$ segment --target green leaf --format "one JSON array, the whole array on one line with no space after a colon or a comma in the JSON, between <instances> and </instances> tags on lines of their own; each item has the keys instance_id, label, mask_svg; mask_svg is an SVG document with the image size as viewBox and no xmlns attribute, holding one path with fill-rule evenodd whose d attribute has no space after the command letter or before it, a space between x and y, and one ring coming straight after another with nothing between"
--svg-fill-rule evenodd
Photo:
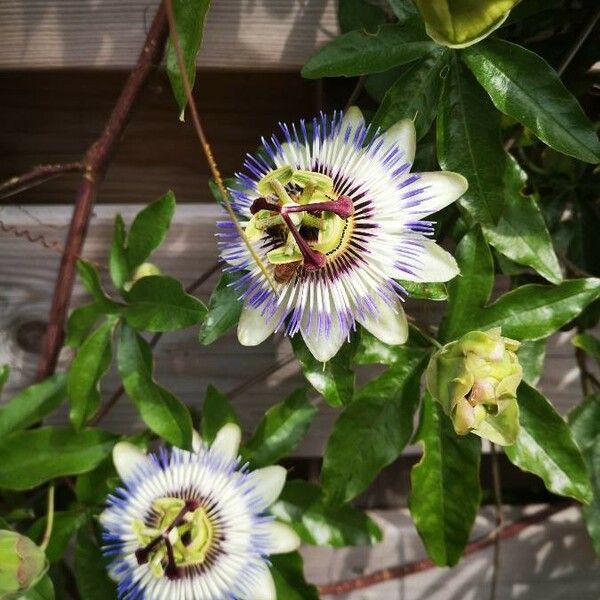
<instances>
[{"instance_id":1,"label":"green leaf","mask_svg":"<svg viewBox=\"0 0 600 600\"><path fill-rule=\"evenodd\" d=\"M173 0L172 4L180 46L186 71L191 86L193 89L196 73L196 59L202 43L204 20L210 4L210 0ZM187 102L183 80L172 38L170 37L167 45L166 58L167 73L169 77L175 98L183 115Z\"/></svg>"},{"instance_id":2,"label":"green leaf","mask_svg":"<svg viewBox=\"0 0 600 600\"><path fill-rule=\"evenodd\" d=\"M307 398L305 388L295 391L282 402L270 408L259 423L253 436L245 445L243 455L256 468L273 464L293 451L305 436L318 410Z\"/></svg>"},{"instance_id":3,"label":"green leaf","mask_svg":"<svg viewBox=\"0 0 600 600\"><path fill-rule=\"evenodd\" d=\"M456 59L450 62L449 74L445 78L437 122L437 150L440 166L445 170L455 171L466 177L469 183L469 188L458 202L469 214L475 223L483 225L495 225L504 211L504 197L503 166L507 156L500 143L500 115L494 108L488 97L470 73Z\"/></svg>"},{"instance_id":4,"label":"green leaf","mask_svg":"<svg viewBox=\"0 0 600 600\"><path fill-rule=\"evenodd\" d=\"M71 313L68 320L66 337L65 341L65 345L74 348L80 347L92 328L98 320L104 313L102 303L94 302L82 305L74 309Z\"/></svg>"},{"instance_id":5,"label":"green leaf","mask_svg":"<svg viewBox=\"0 0 600 600\"><path fill-rule=\"evenodd\" d=\"M46 556L51 563L61 560L73 535L87 520L87 514L79 510L55 511L51 536L46 551ZM47 524L47 515L36 521L29 529L27 535L38 544L41 543Z\"/></svg>"},{"instance_id":6,"label":"green leaf","mask_svg":"<svg viewBox=\"0 0 600 600\"><path fill-rule=\"evenodd\" d=\"M541 57L518 45L503 40L492 38L463 52L463 59L488 93L499 110L523 123L544 142L557 150L586 162L595 163L600 159L600 143L592 125L571 93L565 88L557 74Z\"/></svg>"},{"instance_id":7,"label":"green leaf","mask_svg":"<svg viewBox=\"0 0 600 600\"><path fill-rule=\"evenodd\" d=\"M418 17L419 14L415 6L411 0L387 0L397 18L401 22L411 18Z\"/></svg>"},{"instance_id":8,"label":"green leaf","mask_svg":"<svg viewBox=\"0 0 600 600\"><path fill-rule=\"evenodd\" d=\"M387 21L385 13L378 7L366 0L339 0L338 5L338 20L341 32L344 33L357 29L361 29L369 32L373 32L377 31L378 27Z\"/></svg>"},{"instance_id":9,"label":"green leaf","mask_svg":"<svg viewBox=\"0 0 600 600\"><path fill-rule=\"evenodd\" d=\"M102 287L97 270L92 264L80 258L77 262L77 270L82 283L86 289L93 297L98 305L104 313L111 314L119 311L120 306L108 296Z\"/></svg>"},{"instance_id":10,"label":"green leaf","mask_svg":"<svg viewBox=\"0 0 600 600\"><path fill-rule=\"evenodd\" d=\"M116 470L111 455L104 460L93 470L78 477L76 482L75 489L78 502L87 505L104 505L106 498L115 488L120 480Z\"/></svg>"},{"instance_id":11,"label":"green leaf","mask_svg":"<svg viewBox=\"0 0 600 600\"><path fill-rule=\"evenodd\" d=\"M83 473L92 470L111 452L116 436L98 429L86 429L78 431L65 427L44 427L36 429L14 432L0 439L0 488L16 490L30 489L58 477Z\"/></svg>"},{"instance_id":12,"label":"green leaf","mask_svg":"<svg viewBox=\"0 0 600 600\"><path fill-rule=\"evenodd\" d=\"M318 600L319 598L317 590L314 586L307 583L304 577L303 570L303 561L301 556L298 552L288 553L289 554L274 555L269 558L271 565L271 571L275 584L277 600Z\"/></svg>"},{"instance_id":13,"label":"green leaf","mask_svg":"<svg viewBox=\"0 0 600 600\"><path fill-rule=\"evenodd\" d=\"M600 393L588 397L569 414L569 421L572 432L583 454L588 470L592 484L594 497L591 503L583 508L583 516L596 553L600 558Z\"/></svg>"},{"instance_id":14,"label":"green leaf","mask_svg":"<svg viewBox=\"0 0 600 600\"><path fill-rule=\"evenodd\" d=\"M125 224L121 215L117 214L115 218L111 248L109 260L109 269L112 281L116 288L120 290L129 279L131 272L128 262L126 243L126 229Z\"/></svg>"},{"instance_id":15,"label":"green leaf","mask_svg":"<svg viewBox=\"0 0 600 600\"><path fill-rule=\"evenodd\" d=\"M100 382L108 370L112 361L112 337L115 321L109 318L96 331L85 340L72 363L68 373L67 388L71 404L70 415L70 420L77 429L83 427L87 420L95 414L101 403Z\"/></svg>"},{"instance_id":16,"label":"green leaf","mask_svg":"<svg viewBox=\"0 0 600 600\"><path fill-rule=\"evenodd\" d=\"M175 209L176 201L173 192L169 191L164 196L148 205L137 214L130 228L127 242L126 261L130 273L142 264L163 242L168 232ZM182 3L180 1L175 1L174 5Z\"/></svg>"},{"instance_id":17,"label":"green leaf","mask_svg":"<svg viewBox=\"0 0 600 600\"><path fill-rule=\"evenodd\" d=\"M483 330L498 326L502 327L502 335L519 340L535 340L547 337L577 316L585 307L600 296L600 279L589 278L583 279L569 280L555 286L549 286L533 284L521 286L503 295L495 302L484 309L476 318L479 328Z\"/></svg>"},{"instance_id":18,"label":"green leaf","mask_svg":"<svg viewBox=\"0 0 600 600\"><path fill-rule=\"evenodd\" d=\"M431 52L436 46L424 36L424 31L416 19L401 25L382 25L375 34L362 31L351 31L336 38L327 44L311 57L302 70L302 77L313 78L343 76L347 77L379 72L411 62Z\"/></svg>"},{"instance_id":19,"label":"green leaf","mask_svg":"<svg viewBox=\"0 0 600 600\"><path fill-rule=\"evenodd\" d=\"M350 500L366 489L382 468L394 461L413 435L413 419L418 400L419 379L424 367L425 351L406 347L406 360L396 364L361 388L353 401L338 418L326 447L321 477L323 488L327 501L333 504Z\"/></svg>"},{"instance_id":20,"label":"green leaf","mask_svg":"<svg viewBox=\"0 0 600 600\"><path fill-rule=\"evenodd\" d=\"M325 503L319 486L300 480L293 480L287 482L277 501L270 507L270 511L278 520L288 523L296 532L304 543L321 546L342 547L346 546L374 544L382 540L382 534L379 528L366 513L347 504L329 505Z\"/></svg>"},{"instance_id":21,"label":"green leaf","mask_svg":"<svg viewBox=\"0 0 600 600\"><path fill-rule=\"evenodd\" d=\"M429 555L436 564L442 566L451 566L457 563L462 554L479 508L481 493L479 480L480 440L475 435L457 436L449 418L444 415L440 405L428 393L424 396L418 439L423 444L423 457L411 470L411 483L412 489L409 501L409 508L416 527Z\"/></svg>"},{"instance_id":22,"label":"green leaf","mask_svg":"<svg viewBox=\"0 0 600 600\"><path fill-rule=\"evenodd\" d=\"M208 311L201 301L185 292L180 282L170 277L155 275L142 278L135 282L128 295L129 305L123 310L123 314L131 326L137 329L157 332L174 331L191 326L201 321Z\"/></svg>"},{"instance_id":23,"label":"green leaf","mask_svg":"<svg viewBox=\"0 0 600 600\"><path fill-rule=\"evenodd\" d=\"M78 532L75 554L74 572L78 590L82 600L113 600L118 597L116 585L108 576L107 569L109 560L102 555L101 547L97 541L91 526L82 528Z\"/></svg>"},{"instance_id":24,"label":"green leaf","mask_svg":"<svg viewBox=\"0 0 600 600\"><path fill-rule=\"evenodd\" d=\"M455 48L461 48L475 43L487 36L496 29L501 26L508 16L510 9L520 0L415 0L425 24L428 35L439 44Z\"/></svg>"},{"instance_id":25,"label":"green leaf","mask_svg":"<svg viewBox=\"0 0 600 600\"><path fill-rule=\"evenodd\" d=\"M6 364L2 364L4 365L0 365L0 395L10 375L10 365Z\"/></svg>"},{"instance_id":26,"label":"green leaf","mask_svg":"<svg viewBox=\"0 0 600 600\"><path fill-rule=\"evenodd\" d=\"M443 82L442 75L448 64L449 52L438 48L433 49L432 53L408 68L387 91L373 119L373 126L386 130L401 119L414 119L416 129L417 139L422 138L430 128L437 112L438 104Z\"/></svg>"},{"instance_id":27,"label":"green leaf","mask_svg":"<svg viewBox=\"0 0 600 600\"><path fill-rule=\"evenodd\" d=\"M386 344L364 329L361 333L360 343L354 358L355 364L375 364L392 365L410 360L414 355L415 349L427 349L432 345L428 339L415 327L409 324L409 339L405 345L390 345Z\"/></svg>"},{"instance_id":28,"label":"green leaf","mask_svg":"<svg viewBox=\"0 0 600 600\"><path fill-rule=\"evenodd\" d=\"M476 325L476 316L489 299L494 281L494 272L492 255L480 229L476 228L467 233L462 239L457 248L455 255L461 274L448 283L449 301L447 311L440 328L439 338L443 342L448 342L473 329L480 329Z\"/></svg>"},{"instance_id":29,"label":"green leaf","mask_svg":"<svg viewBox=\"0 0 600 600\"><path fill-rule=\"evenodd\" d=\"M173 445L186 449L191 448L192 436L192 420L188 409L183 403L167 390L154 381L152 375L153 366L151 358L152 354L147 342L128 325L122 324L117 355L118 369L128 396L132 399L142 419L150 429Z\"/></svg>"},{"instance_id":30,"label":"green leaf","mask_svg":"<svg viewBox=\"0 0 600 600\"><path fill-rule=\"evenodd\" d=\"M228 273L224 273L212 293L209 302L206 316L200 328L199 339L200 343L204 345L208 345L214 342L238 322L242 310L243 302L239 299L240 293L233 284L240 276Z\"/></svg>"},{"instance_id":31,"label":"green leaf","mask_svg":"<svg viewBox=\"0 0 600 600\"><path fill-rule=\"evenodd\" d=\"M53 583L49 575L45 574L42 578L34 587L29 589L24 595L19 598L19 600L54 600L55 594Z\"/></svg>"},{"instance_id":32,"label":"green leaf","mask_svg":"<svg viewBox=\"0 0 600 600\"><path fill-rule=\"evenodd\" d=\"M484 226L483 230L487 241L503 254L517 263L532 267L543 277L552 283L560 283L562 279L561 269L544 219L534 197L525 195L521 192L527 184L527 176L512 156L505 154L504 179L505 202L504 211L496 226Z\"/></svg>"},{"instance_id":33,"label":"green leaf","mask_svg":"<svg viewBox=\"0 0 600 600\"><path fill-rule=\"evenodd\" d=\"M425 283L406 280L399 280L400 284L406 291L411 299L423 299L435 301L443 301L448 299L448 295L446 283L436 282Z\"/></svg>"},{"instance_id":34,"label":"green leaf","mask_svg":"<svg viewBox=\"0 0 600 600\"><path fill-rule=\"evenodd\" d=\"M558 495L567 496L588 504L592 499L592 491L583 459L568 426L544 396L524 382L518 387L517 396L520 409L520 421L521 427L516 443L504 449L509 460L524 471L532 472L542 478L548 490Z\"/></svg>"},{"instance_id":35,"label":"green leaf","mask_svg":"<svg viewBox=\"0 0 600 600\"><path fill-rule=\"evenodd\" d=\"M355 335L351 336L351 342L343 345L337 355L326 363L320 362L313 356L300 335L295 335L290 340L292 348L306 378L316 391L323 395L324 399L330 406L337 407L346 405L351 402L354 391L355 374L352 368L352 364L357 348L359 336Z\"/></svg>"},{"instance_id":36,"label":"green leaf","mask_svg":"<svg viewBox=\"0 0 600 600\"><path fill-rule=\"evenodd\" d=\"M202 409L201 430L202 439L210 444L214 439L218 431L226 424L231 423L241 426L240 422L227 397L213 386L209 384Z\"/></svg>"},{"instance_id":37,"label":"green leaf","mask_svg":"<svg viewBox=\"0 0 600 600\"><path fill-rule=\"evenodd\" d=\"M523 370L523 380L533 387L536 386L543 372L547 339L543 338L535 341L527 340L522 342L518 350L518 358Z\"/></svg>"},{"instance_id":38,"label":"green leaf","mask_svg":"<svg viewBox=\"0 0 600 600\"><path fill-rule=\"evenodd\" d=\"M583 333L573 336L571 341L574 346L583 350L592 357L598 361L600 361L600 339L593 335L588 333Z\"/></svg>"},{"instance_id":39,"label":"green leaf","mask_svg":"<svg viewBox=\"0 0 600 600\"><path fill-rule=\"evenodd\" d=\"M13 397L9 402L0 408L0 440L13 431L27 428L40 421L58 407L66 396L66 374L56 374L38 383L34 384L26 388Z\"/></svg>"}]
</instances>

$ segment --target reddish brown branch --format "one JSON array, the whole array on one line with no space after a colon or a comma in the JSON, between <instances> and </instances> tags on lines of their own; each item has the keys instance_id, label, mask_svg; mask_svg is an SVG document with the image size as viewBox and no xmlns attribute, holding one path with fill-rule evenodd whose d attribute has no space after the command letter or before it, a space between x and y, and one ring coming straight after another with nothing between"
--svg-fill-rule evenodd
<instances>
[{"instance_id":1,"label":"reddish brown branch","mask_svg":"<svg viewBox=\"0 0 600 600\"><path fill-rule=\"evenodd\" d=\"M4 199L41 184L62 175L69 173L82 172L84 169L83 162L74 162L53 164L41 165L35 167L28 172L18 176L13 177L0 184L0 199Z\"/></svg>"},{"instance_id":2,"label":"reddish brown branch","mask_svg":"<svg viewBox=\"0 0 600 600\"><path fill-rule=\"evenodd\" d=\"M117 147L131 116L132 110L155 65L161 61L168 31L168 25L164 8L162 3L156 14L137 62L130 74L103 130L99 138L88 150L83 158L84 174L76 198L70 225L60 266L50 311L48 327L42 355L38 367L38 378L42 379L50 375L55 368L64 337L64 325L73 287L76 261L82 249L98 187L103 179L110 160Z\"/></svg>"},{"instance_id":3,"label":"reddish brown branch","mask_svg":"<svg viewBox=\"0 0 600 600\"><path fill-rule=\"evenodd\" d=\"M388 581L401 578L435 568L436 566L430 558L380 570L365 576L340 582L318 586L319 595L338 595L362 589ZM464 552L463 556L471 555L494 545L497 538L502 540L514 537L529 527L543 522L555 514L573 505L572 503L560 503L541 510L532 515L524 517L514 522L495 530L490 534L467 545Z\"/></svg>"}]
</instances>

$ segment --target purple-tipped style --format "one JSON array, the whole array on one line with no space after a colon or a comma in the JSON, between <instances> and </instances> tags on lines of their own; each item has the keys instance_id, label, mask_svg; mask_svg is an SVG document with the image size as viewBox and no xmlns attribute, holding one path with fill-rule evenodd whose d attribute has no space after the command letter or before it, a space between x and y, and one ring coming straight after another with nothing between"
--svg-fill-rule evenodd
<instances>
[{"instance_id":1,"label":"purple-tipped style","mask_svg":"<svg viewBox=\"0 0 600 600\"><path fill-rule=\"evenodd\" d=\"M275 331L282 330L290 336L300 332L313 356L323 362L333 357L358 323L387 344L404 344L408 331L401 298L407 294L399 281L443 282L459 274L455 259L432 240L433 222L424 219L458 199L468 188L463 176L449 172L411 173L416 143L413 121L402 120L384 133L372 131L357 108L290 126L281 123L281 137L262 138L262 151L244 161L245 172L236 174L236 184L231 188L232 204L248 239L272 277L269 283L230 221L220 222L221 256L228 265L226 270L243 272L236 284L245 303L238 327L238 338L243 345L258 345Z\"/></svg>"}]
</instances>

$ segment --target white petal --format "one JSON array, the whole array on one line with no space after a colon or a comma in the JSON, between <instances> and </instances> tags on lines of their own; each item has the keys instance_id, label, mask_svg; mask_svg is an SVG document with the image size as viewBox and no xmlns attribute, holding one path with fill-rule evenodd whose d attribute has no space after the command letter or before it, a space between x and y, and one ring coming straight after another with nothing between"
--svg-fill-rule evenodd
<instances>
[{"instance_id":1,"label":"white petal","mask_svg":"<svg viewBox=\"0 0 600 600\"><path fill-rule=\"evenodd\" d=\"M259 571L254 574L253 582L243 596L243 600L277 600L277 598L274 581L270 572L267 566L264 562L261 562Z\"/></svg>"},{"instance_id":2,"label":"white petal","mask_svg":"<svg viewBox=\"0 0 600 600\"><path fill-rule=\"evenodd\" d=\"M287 472L285 468L277 465L274 465L258 469L250 473L249 477L253 486L255 487L255 493L261 500L256 510L262 511L272 504L280 495L286 480Z\"/></svg>"},{"instance_id":3,"label":"white petal","mask_svg":"<svg viewBox=\"0 0 600 600\"><path fill-rule=\"evenodd\" d=\"M259 344L266 340L273 332L278 322L278 317L277 313L274 317L269 317L262 314L262 308L256 309L245 305L242 310L237 329L238 339L241 344L245 346L254 346Z\"/></svg>"},{"instance_id":4,"label":"white petal","mask_svg":"<svg viewBox=\"0 0 600 600\"><path fill-rule=\"evenodd\" d=\"M349 125L352 127L352 131L354 132L360 127L365 125L365 120L361 111L357 106L351 106L345 111L342 122L342 126L340 132L343 137Z\"/></svg>"},{"instance_id":5,"label":"white petal","mask_svg":"<svg viewBox=\"0 0 600 600\"><path fill-rule=\"evenodd\" d=\"M123 481L127 481L140 465L147 463L149 466L151 463L144 452L134 445L128 442L118 442L113 449L113 461L116 469L120 477Z\"/></svg>"},{"instance_id":6,"label":"white petal","mask_svg":"<svg viewBox=\"0 0 600 600\"><path fill-rule=\"evenodd\" d=\"M375 315L369 313L366 317L362 318L357 314L357 321L363 325L367 330L384 343L392 345L404 344L408 337L408 325L405 313L400 300L396 298L393 306L391 306L382 299L375 296L372 299L376 305L377 311Z\"/></svg>"},{"instance_id":7,"label":"white petal","mask_svg":"<svg viewBox=\"0 0 600 600\"><path fill-rule=\"evenodd\" d=\"M407 209L413 219L420 219L438 211L460 198L468 188L468 182L462 175L452 172L427 172L414 174L419 178L413 183L401 190L409 201L419 200L418 204ZM417 194L410 197L408 195L416 190L422 190Z\"/></svg>"},{"instance_id":8,"label":"white petal","mask_svg":"<svg viewBox=\"0 0 600 600\"><path fill-rule=\"evenodd\" d=\"M211 445L211 448L223 456L225 456L231 460L237 458L241 439L241 430L239 426L233 423L226 423L217 433L214 440Z\"/></svg>"},{"instance_id":9,"label":"white petal","mask_svg":"<svg viewBox=\"0 0 600 600\"><path fill-rule=\"evenodd\" d=\"M309 321L308 314L304 317L301 326L301 330L302 336L311 354L320 362L326 362L336 355L340 348L347 340L349 333L349 325L343 328L340 324L336 314L333 311L331 327L326 331L319 329L316 314L310 320L310 328L307 325Z\"/></svg>"},{"instance_id":10,"label":"white petal","mask_svg":"<svg viewBox=\"0 0 600 600\"><path fill-rule=\"evenodd\" d=\"M409 119L404 119L399 121L391 127L383 134L384 142L381 153L383 153L384 149L396 144L399 150L404 153L404 160L412 165L413 163L416 150L416 132L413 120Z\"/></svg>"},{"instance_id":11,"label":"white petal","mask_svg":"<svg viewBox=\"0 0 600 600\"><path fill-rule=\"evenodd\" d=\"M289 525L276 521L272 521L264 525L265 532L269 537L269 542L266 549L267 554L281 554L295 551L300 546L301 540L295 531Z\"/></svg>"},{"instance_id":12,"label":"white petal","mask_svg":"<svg viewBox=\"0 0 600 600\"><path fill-rule=\"evenodd\" d=\"M203 446L203 442L201 437L198 431L194 430L193 429L192 442L192 448L193 452L198 453L200 452Z\"/></svg>"},{"instance_id":13,"label":"white petal","mask_svg":"<svg viewBox=\"0 0 600 600\"><path fill-rule=\"evenodd\" d=\"M423 256L419 265L410 265L415 272L415 276L408 273L402 275L404 279L420 282L445 282L454 278L460 271L456 261L453 256L431 240L427 240L423 242Z\"/></svg>"}]
</instances>

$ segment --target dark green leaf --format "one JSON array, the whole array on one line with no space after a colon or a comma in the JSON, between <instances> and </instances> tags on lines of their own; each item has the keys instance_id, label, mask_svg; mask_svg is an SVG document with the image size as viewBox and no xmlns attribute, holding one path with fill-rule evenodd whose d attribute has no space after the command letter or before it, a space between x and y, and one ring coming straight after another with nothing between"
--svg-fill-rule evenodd
<instances>
[{"instance_id":1,"label":"dark green leaf","mask_svg":"<svg viewBox=\"0 0 600 600\"><path fill-rule=\"evenodd\" d=\"M519 340L535 340L547 337L574 318L591 302L600 296L600 279L589 278L565 281L557 286L548 286L533 284L521 286L505 294L478 315L476 321L482 330L500 326L505 336Z\"/></svg>"},{"instance_id":2,"label":"dark green leaf","mask_svg":"<svg viewBox=\"0 0 600 600\"><path fill-rule=\"evenodd\" d=\"M83 504L88 505L104 505L107 495L113 491L119 481L120 481L111 456L104 460L93 470L78 477L76 483L75 489L78 501Z\"/></svg>"},{"instance_id":3,"label":"dark green leaf","mask_svg":"<svg viewBox=\"0 0 600 600\"><path fill-rule=\"evenodd\" d=\"M484 239L480 229L476 228L468 232L458 245L455 255L461 274L448 283L449 301L445 317L440 328L440 341L447 342L472 329L478 329L476 322L476 315L487 302L490 296L494 281L494 273L492 256L488 246Z\"/></svg>"},{"instance_id":4,"label":"dark green leaf","mask_svg":"<svg viewBox=\"0 0 600 600\"><path fill-rule=\"evenodd\" d=\"M117 214L115 218L112 243L109 260L109 268L112 281L117 289L122 289L124 285L129 279L131 272L128 262L126 246L126 231L125 224L121 215Z\"/></svg>"},{"instance_id":5,"label":"dark green leaf","mask_svg":"<svg viewBox=\"0 0 600 600\"><path fill-rule=\"evenodd\" d=\"M173 0L172 4L180 46L187 75L192 89L194 84L196 72L196 59L202 43L204 20L210 4L210 0ZM179 107L183 114L187 102L183 80L172 38L170 38L167 46L166 59L167 71L175 97Z\"/></svg>"},{"instance_id":6,"label":"dark green leaf","mask_svg":"<svg viewBox=\"0 0 600 600\"><path fill-rule=\"evenodd\" d=\"M80 347L92 328L104 312L102 303L94 302L82 305L74 309L71 313L68 320L66 337L65 341L65 345L74 348Z\"/></svg>"},{"instance_id":7,"label":"dark green leaf","mask_svg":"<svg viewBox=\"0 0 600 600\"><path fill-rule=\"evenodd\" d=\"M342 547L346 546L374 544L382 540L382 535L378 526L363 512L347 504L342 504L335 506L325 504L321 490L318 486L301 480L287 481L282 493L277 501L270 508L270 512L279 520L291 525L304 543L322 546Z\"/></svg>"},{"instance_id":8,"label":"dark green leaf","mask_svg":"<svg viewBox=\"0 0 600 600\"><path fill-rule=\"evenodd\" d=\"M363 491L373 480L381 469L397 458L413 434L413 419L418 400L419 379L424 365L425 351L406 347L406 360L396 364L361 388L353 401L338 418L326 447L321 477L326 500L333 504L350 500Z\"/></svg>"},{"instance_id":9,"label":"dark green leaf","mask_svg":"<svg viewBox=\"0 0 600 600\"><path fill-rule=\"evenodd\" d=\"M304 577L303 570L303 561L301 555L297 552L279 555L274 555L270 557L271 565L271 573L275 583L277 600L318 600L319 596L315 587L307 583Z\"/></svg>"},{"instance_id":10,"label":"dark green leaf","mask_svg":"<svg viewBox=\"0 0 600 600\"><path fill-rule=\"evenodd\" d=\"M109 454L116 439L114 435L98 429L86 429L78 431L65 427L45 427L31 430L18 431L2 437L0 441L0 488L19 490L30 489L57 477L80 474L92 470Z\"/></svg>"},{"instance_id":11,"label":"dark green leaf","mask_svg":"<svg viewBox=\"0 0 600 600\"><path fill-rule=\"evenodd\" d=\"M6 364L2 364L4 365L0 365L0 395L10 375L10 365Z\"/></svg>"},{"instance_id":12,"label":"dark green leaf","mask_svg":"<svg viewBox=\"0 0 600 600\"><path fill-rule=\"evenodd\" d=\"M16 395L6 404L0 408L0 440L13 431L26 428L40 421L60 405L66 395L66 374L56 374L39 383L29 386Z\"/></svg>"},{"instance_id":13,"label":"dark green leaf","mask_svg":"<svg viewBox=\"0 0 600 600\"><path fill-rule=\"evenodd\" d=\"M305 389L301 389L294 392L282 402L270 408L259 423L253 437L245 445L243 456L255 467L261 467L276 463L280 459L288 455L302 440L306 434L318 410L307 398Z\"/></svg>"},{"instance_id":14,"label":"dark green leaf","mask_svg":"<svg viewBox=\"0 0 600 600\"><path fill-rule=\"evenodd\" d=\"M600 361L600 339L593 335L588 333L583 333L575 335L571 340L574 346L583 350L598 361Z\"/></svg>"},{"instance_id":15,"label":"dark green leaf","mask_svg":"<svg viewBox=\"0 0 600 600\"><path fill-rule=\"evenodd\" d=\"M239 420L235 412L229 402L226 396L221 393L214 386L209 385L207 389L202 411L201 428L201 434L204 441L211 444L217 433L222 427L228 423L233 423L240 426Z\"/></svg>"},{"instance_id":16,"label":"dark green leaf","mask_svg":"<svg viewBox=\"0 0 600 600\"><path fill-rule=\"evenodd\" d=\"M290 341L296 357L307 380L324 398L330 406L337 407L349 404L352 399L354 391L355 374L352 368L352 364L357 348L359 336L353 335L350 343L344 344L336 356L325 364L315 359L300 335L295 335Z\"/></svg>"},{"instance_id":17,"label":"dark green leaf","mask_svg":"<svg viewBox=\"0 0 600 600\"><path fill-rule=\"evenodd\" d=\"M500 115L494 108L488 97L465 67L455 60L450 63L449 74L445 79L437 122L437 150L439 163L443 169L457 172L466 177L469 183L469 188L458 202L467 211L475 223L483 225L495 225L504 211L503 165L507 157L500 143Z\"/></svg>"},{"instance_id":18,"label":"dark green leaf","mask_svg":"<svg viewBox=\"0 0 600 600\"><path fill-rule=\"evenodd\" d=\"M442 283L424 283L405 280L399 280L400 285L406 290L410 298L417 299L423 299L435 301L443 301L448 299L448 294L446 284Z\"/></svg>"},{"instance_id":19,"label":"dark green leaf","mask_svg":"<svg viewBox=\"0 0 600 600\"><path fill-rule=\"evenodd\" d=\"M81 528L78 533L75 553L74 572L78 590L82 600L114 600L118 597L116 585L107 574L108 559L104 557L91 526Z\"/></svg>"},{"instance_id":20,"label":"dark green leaf","mask_svg":"<svg viewBox=\"0 0 600 600\"><path fill-rule=\"evenodd\" d=\"M55 511L51 536L46 551L46 556L50 562L55 562L62 559L67 549L69 542L76 531L80 527L87 521L87 517L86 513L79 510ZM47 524L47 517L45 516L36 521L31 527L27 533L28 537L37 543L41 543Z\"/></svg>"},{"instance_id":21,"label":"dark green leaf","mask_svg":"<svg viewBox=\"0 0 600 600\"><path fill-rule=\"evenodd\" d=\"M77 262L77 271L82 282L87 291L91 294L102 311L109 314L118 312L120 306L108 296L102 287L97 270L92 264L79 258Z\"/></svg>"},{"instance_id":22,"label":"dark green leaf","mask_svg":"<svg viewBox=\"0 0 600 600\"><path fill-rule=\"evenodd\" d=\"M158 332L173 331L185 328L200 322L206 314L207 310L201 301L185 292L180 282L170 277L155 275L141 278L134 284L129 293L129 305L124 309L123 314L131 326L137 329Z\"/></svg>"},{"instance_id":23,"label":"dark green leaf","mask_svg":"<svg viewBox=\"0 0 600 600\"><path fill-rule=\"evenodd\" d=\"M425 35L422 27L416 19L401 25L382 25L375 34L359 31L352 31L337 38L327 44L311 57L302 70L302 76L309 78L344 76L348 77L379 72L411 62L431 52L435 46Z\"/></svg>"},{"instance_id":24,"label":"dark green leaf","mask_svg":"<svg viewBox=\"0 0 600 600\"><path fill-rule=\"evenodd\" d=\"M418 438L423 446L423 455L419 463L414 466L411 473L412 488L409 503L412 518L430 556L437 565L451 566L458 562L467 543L479 506L481 493L479 480L480 440L475 435L457 436L449 418L444 415L440 405L427 393L424 398Z\"/></svg>"},{"instance_id":25,"label":"dark green leaf","mask_svg":"<svg viewBox=\"0 0 600 600\"><path fill-rule=\"evenodd\" d=\"M448 64L449 52L437 47L432 53L408 68L387 91L373 119L373 124L386 130L401 119L414 119L416 131L418 140L424 136L430 128L437 111L439 99L443 81L442 75Z\"/></svg>"},{"instance_id":26,"label":"dark green leaf","mask_svg":"<svg viewBox=\"0 0 600 600\"><path fill-rule=\"evenodd\" d=\"M518 352L518 358L523 370L523 378L530 386L536 386L543 372L547 340L544 338L538 340L532 341L527 340L522 342Z\"/></svg>"},{"instance_id":27,"label":"dark green leaf","mask_svg":"<svg viewBox=\"0 0 600 600\"><path fill-rule=\"evenodd\" d=\"M169 191L159 199L153 202L139 212L132 223L128 236L127 247L127 266L131 273L144 262L163 242L168 232L175 209L176 201L173 192ZM180 4L180 0L173 3ZM195 2L191 4L199 4Z\"/></svg>"},{"instance_id":28,"label":"dark green leaf","mask_svg":"<svg viewBox=\"0 0 600 600\"><path fill-rule=\"evenodd\" d=\"M463 58L482 86L486 89L495 105L499 110L521 122L537 135L541 140L559 151L584 161L594 163L600 161L600 144L593 127L570 92L565 88L557 74L542 58L520 46L497 38L491 38L464 51Z\"/></svg>"},{"instance_id":29,"label":"dark green leaf","mask_svg":"<svg viewBox=\"0 0 600 600\"><path fill-rule=\"evenodd\" d=\"M239 299L240 293L232 284L240 277L228 273L224 273L212 293L209 302L206 316L200 328L199 339L200 343L204 345L208 345L212 343L220 337L238 322L242 310L243 302Z\"/></svg>"},{"instance_id":30,"label":"dark green leaf","mask_svg":"<svg viewBox=\"0 0 600 600\"><path fill-rule=\"evenodd\" d=\"M361 29L369 32L373 32L377 31L378 27L386 22L386 14L378 7L366 0L339 0L338 5L338 20L341 32L344 33L357 29Z\"/></svg>"},{"instance_id":31,"label":"dark green leaf","mask_svg":"<svg viewBox=\"0 0 600 600\"><path fill-rule=\"evenodd\" d=\"M49 575L47 573L35 586L27 591L24 595L19 598L19 600L54 600L55 594L53 583Z\"/></svg>"},{"instance_id":32,"label":"dark green leaf","mask_svg":"<svg viewBox=\"0 0 600 600\"><path fill-rule=\"evenodd\" d=\"M387 0L397 18L401 22L411 18L418 17L419 14L417 9L412 0Z\"/></svg>"},{"instance_id":33,"label":"dark green leaf","mask_svg":"<svg viewBox=\"0 0 600 600\"><path fill-rule=\"evenodd\" d=\"M415 349L427 349L432 345L428 337L424 336L422 332L416 327L409 325L409 338L406 345L399 345L393 346L386 344L365 330L362 331L359 346L354 359L355 364L375 364L392 365L410 360L414 355Z\"/></svg>"},{"instance_id":34,"label":"dark green leaf","mask_svg":"<svg viewBox=\"0 0 600 600\"><path fill-rule=\"evenodd\" d=\"M592 491L583 459L568 426L544 396L526 383L522 383L518 388L517 397L520 409L520 432L514 445L505 447L505 452L510 461L521 469L535 474L542 478L548 490L558 495L567 496L588 504L592 498Z\"/></svg>"},{"instance_id":35,"label":"dark green leaf","mask_svg":"<svg viewBox=\"0 0 600 600\"><path fill-rule=\"evenodd\" d=\"M71 404L70 415L71 421L76 428L82 428L87 420L95 414L101 403L100 388L100 381L108 370L112 361L112 336L115 323L111 318L102 324L96 331L85 340L72 363L68 373L67 388Z\"/></svg>"},{"instance_id":36,"label":"dark green leaf","mask_svg":"<svg viewBox=\"0 0 600 600\"><path fill-rule=\"evenodd\" d=\"M503 254L515 262L532 267L543 277L552 283L560 283L562 279L561 269L553 247L551 238L540 210L534 197L525 195L522 192L527 182L527 176L511 155L506 155L504 178L505 202L504 211L496 226L484 226L483 230L487 241Z\"/></svg>"},{"instance_id":37,"label":"dark green leaf","mask_svg":"<svg viewBox=\"0 0 600 600\"><path fill-rule=\"evenodd\" d=\"M154 381L152 375L152 354L147 342L128 325L122 324L117 355L118 369L128 396L132 399L142 419L150 429L173 445L186 449L191 448L192 436L192 420L188 409L183 403L167 390Z\"/></svg>"}]
</instances>

